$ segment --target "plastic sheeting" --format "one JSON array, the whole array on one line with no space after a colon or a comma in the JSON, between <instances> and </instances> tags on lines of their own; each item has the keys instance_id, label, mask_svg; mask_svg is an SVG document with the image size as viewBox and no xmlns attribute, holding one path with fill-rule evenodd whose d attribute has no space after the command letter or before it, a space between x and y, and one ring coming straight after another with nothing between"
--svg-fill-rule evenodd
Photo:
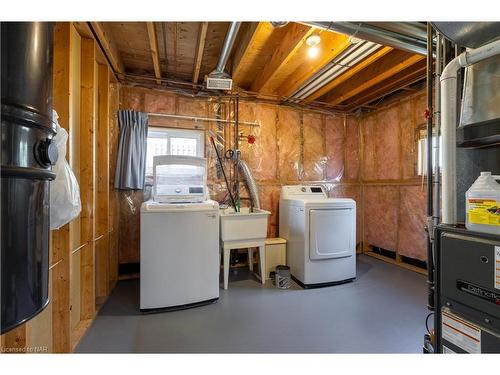
<instances>
[{"instance_id":1,"label":"plastic sheeting","mask_svg":"<svg viewBox=\"0 0 500 375\"><path fill-rule=\"evenodd\" d=\"M427 245L425 228L426 208L426 194L423 187L417 186L402 186L400 189L400 197L398 239L398 253L407 257L422 260L426 260L427 255L425 251Z\"/></svg>"},{"instance_id":2,"label":"plastic sheeting","mask_svg":"<svg viewBox=\"0 0 500 375\"><path fill-rule=\"evenodd\" d=\"M119 222L119 264L130 263L135 263L139 262L140 258L139 248L140 244L140 209L144 199L144 192L141 190L131 190L127 191L119 191L119 209L120 213Z\"/></svg>"},{"instance_id":3,"label":"plastic sheeting","mask_svg":"<svg viewBox=\"0 0 500 375\"><path fill-rule=\"evenodd\" d=\"M325 116L325 151L327 160L326 171L326 180L340 182L344 176L346 147L344 128L344 118L339 116Z\"/></svg>"},{"instance_id":4,"label":"plastic sheeting","mask_svg":"<svg viewBox=\"0 0 500 375\"><path fill-rule=\"evenodd\" d=\"M364 138L364 180L377 180L400 179L399 127L398 108L393 106L391 109L376 112L367 116L364 120L362 126L362 130Z\"/></svg>"},{"instance_id":5,"label":"plastic sheeting","mask_svg":"<svg viewBox=\"0 0 500 375\"><path fill-rule=\"evenodd\" d=\"M302 117L303 133L303 160L304 166L301 180L320 181L326 179L327 160L325 138L323 123L323 117L321 114L309 113L303 113Z\"/></svg>"},{"instance_id":6,"label":"plastic sheeting","mask_svg":"<svg viewBox=\"0 0 500 375\"><path fill-rule=\"evenodd\" d=\"M349 198L353 199L356 203L356 242L358 243L362 241L363 237L363 209L362 192L361 194L362 187L359 185L344 185L326 184L326 188L328 189L328 196L334 198Z\"/></svg>"},{"instance_id":7,"label":"plastic sheeting","mask_svg":"<svg viewBox=\"0 0 500 375\"><path fill-rule=\"evenodd\" d=\"M353 116L319 114L289 107L239 100L239 121L255 122L261 126L252 127L241 124L239 130L245 136L252 133L257 141L251 145L244 139L240 139L241 158L247 162L257 182L259 188L262 207L271 212L268 229L268 237L278 236L278 217L280 189L282 184L321 183L328 189L330 197L346 197L354 199L357 204L357 242L361 241L364 232L367 243L390 250L397 250L402 255L418 259L425 259L425 233L421 230L424 217L425 201L417 179L414 186L399 185L399 180L414 178L414 148L415 128L421 121L425 103L425 94L373 113ZM222 119L234 119L233 106L226 100L182 97L174 94L151 90L127 87L122 89L122 108L153 112L171 113L216 118L219 108ZM139 220L140 205L148 196L148 192L120 192L120 263L139 261ZM224 201L227 197L227 189L221 176L217 176L215 152L206 138L205 152L208 162L208 181L211 200ZM220 129L215 122L197 122L182 120L162 119L162 125L205 128L215 132ZM221 145L225 151L234 147L233 125L226 123L223 127ZM224 165L228 177L233 178L233 161L225 160ZM242 181L240 185L240 196L245 199L249 195ZM367 185L361 179L363 173L363 178L377 183ZM383 185L386 180L394 180L391 185ZM241 206L248 206L249 202L242 199ZM362 154L364 162L361 166Z\"/></svg>"},{"instance_id":8,"label":"plastic sheeting","mask_svg":"<svg viewBox=\"0 0 500 375\"><path fill-rule=\"evenodd\" d=\"M365 236L366 241L371 245L385 249L395 251L397 243L398 213L398 186L364 186Z\"/></svg>"},{"instance_id":9,"label":"plastic sheeting","mask_svg":"<svg viewBox=\"0 0 500 375\"><path fill-rule=\"evenodd\" d=\"M278 115L277 132L276 132L278 152L278 179L284 183L288 181L297 181L302 179L303 175L303 166L301 160L301 135L300 112L286 107L280 107L277 109Z\"/></svg>"},{"instance_id":10,"label":"plastic sheeting","mask_svg":"<svg viewBox=\"0 0 500 375\"><path fill-rule=\"evenodd\" d=\"M68 135L67 131L59 126L57 112L53 111L53 118L56 123L57 128L57 132L53 139L58 151L58 159L52 170L56 175L56 179L50 183L50 229L58 229L79 216L81 210L80 191L78 182L66 158Z\"/></svg>"}]
</instances>

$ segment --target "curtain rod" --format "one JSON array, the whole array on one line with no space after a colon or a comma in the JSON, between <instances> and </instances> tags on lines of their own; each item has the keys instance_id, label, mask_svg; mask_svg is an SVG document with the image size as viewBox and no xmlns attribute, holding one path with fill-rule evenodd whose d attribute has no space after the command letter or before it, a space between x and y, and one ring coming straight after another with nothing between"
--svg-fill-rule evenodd
<instances>
[{"instance_id":1,"label":"curtain rod","mask_svg":"<svg viewBox=\"0 0 500 375\"><path fill-rule=\"evenodd\" d=\"M160 117L164 117L182 119L186 120L203 121L211 122L230 123L235 123L235 121L233 120L227 120L214 118L200 117L192 116L176 115L172 114L154 113L148 113L148 115ZM240 121L239 122L240 125L245 125L254 127L258 127L261 125L259 124L250 122Z\"/></svg>"}]
</instances>

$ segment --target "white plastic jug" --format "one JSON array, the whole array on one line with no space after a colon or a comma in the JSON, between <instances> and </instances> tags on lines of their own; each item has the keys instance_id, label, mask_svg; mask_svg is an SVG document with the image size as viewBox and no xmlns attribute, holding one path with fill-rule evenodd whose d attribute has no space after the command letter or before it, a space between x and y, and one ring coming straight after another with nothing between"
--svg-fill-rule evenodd
<instances>
[{"instance_id":1,"label":"white plastic jug","mask_svg":"<svg viewBox=\"0 0 500 375\"><path fill-rule=\"evenodd\" d=\"M500 176L491 175L491 172L482 172L466 193L466 228L475 231L500 235L500 185L496 180L500 181Z\"/></svg>"}]
</instances>

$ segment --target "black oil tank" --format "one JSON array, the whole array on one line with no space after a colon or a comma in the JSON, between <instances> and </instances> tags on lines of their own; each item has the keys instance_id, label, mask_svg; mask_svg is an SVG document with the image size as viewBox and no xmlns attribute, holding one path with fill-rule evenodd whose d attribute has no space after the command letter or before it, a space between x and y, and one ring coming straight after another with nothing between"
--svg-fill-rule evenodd
<instances>
[{"instance_id":1,"label":"black oil tank","mask_svg":"<svg viewBox=\"0 0 500 375\"><path fill-rule=\"evenodd\" d=\"M1 243L1 334L8 331L38 314L48 303L49 233L49 184L55 177L51 169L57 158L57 150L51 142L56 130L52 117L53 24L41 22L1 22L1 29Z\"/></svg>"}]
</instances>

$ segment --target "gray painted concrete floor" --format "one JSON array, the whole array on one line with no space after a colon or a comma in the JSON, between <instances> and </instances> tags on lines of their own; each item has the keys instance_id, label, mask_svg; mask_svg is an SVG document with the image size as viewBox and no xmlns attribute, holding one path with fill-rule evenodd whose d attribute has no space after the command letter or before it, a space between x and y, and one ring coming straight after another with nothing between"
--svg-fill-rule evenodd
<instances>
[{"instance_id":1,"label":"gray painted concrete floor","mask_svg":"<svg viewBox=\"0 0 500 375\"><path fill-rule=\"evenodd\" d=\"M139 280L120 281L75 350L79 353L127 353L131 352L150 353L420 353L425 330L426 304L426 281L424 276L366 256L358 256L358 277L354 282L325 288L304 290L295 285L289 290L276 289L269 281L263 287L245 268L232 273L228 291L221 289L219 302L213 304L188 310L144 315L139 312Z\"/></svg>"}]
</instances>

